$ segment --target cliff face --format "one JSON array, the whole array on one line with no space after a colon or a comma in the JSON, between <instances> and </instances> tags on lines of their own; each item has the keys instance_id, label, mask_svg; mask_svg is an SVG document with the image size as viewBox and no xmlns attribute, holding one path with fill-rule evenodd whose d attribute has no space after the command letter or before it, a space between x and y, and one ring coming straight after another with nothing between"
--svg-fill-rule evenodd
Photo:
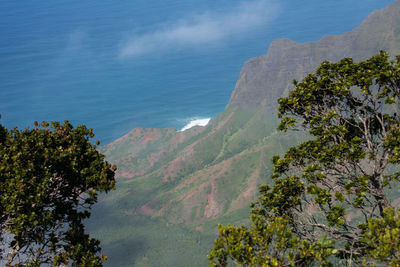
<instances>
[{"instance_id":1,"label":"cliff face","mask_svg":"<svg viewBox=\"0 0 400 267\"><path fill-rule=\"evenodd\" d=\"M295 144L298 137L283 136L275 131L277 123L275 112L278 98L288 93L293 79L300 79L307 74L314 71L323 60L336 61L344 57L352 57L357 61L371 56L384 49L393 54L400 54L400 0L381 10L373 13L356 29L343 35L327 36L316 42L302 44L286 39L278 40L272 43L267 54L250 60L244 65L226 110L211 121L207 127L198 127L182 132L171 129L146 129L138 128L102 149L110 161L118 165L119 188L113 197L114 205L119 207L124 214L138 214L156 217L160 216L173 223L182 223L199 227L207 222L225 215L230 216L249 204L254 199L259 185L270 182L269 178L271 167L269 160L272 155L280 153L289 146Z\"/></svg>"},{"instance_id":2,"label":"cliff face","mask_svg":"<svg viewBox=\"0 0 400 267\"><path fill-rule=\"evenodd\" d=\"M287 39L277 40L271 43L268 53L264 56L257 57L250 60L245 64L241 72L234 91L229 102L228 107L235 106L245 109L250 109L257 106L263 105L271 110L275 110L277 105L277 98L285 94L290 90L293 79L300 79L309 73L314 71L320 64L324 60L335 62L344 57L351 57L357 61L364 59L376 54L381 50L389 51L393 54L400 54L400 18L399 14L400 6L400 2L397 1L382 10L371 13L359 27L352 31L341 35L331 35L323 37L320 41L301 44Z\"/></svg>"},{"instance_id":3,"label":"cliff face","mask_svg":"<svg viewBox=\"0 0 400 267\"><path fill-rule=\"evenodd\" d=\"M180 264L206 266L206 255L214 237L217 222L236 224L243 222L248 215L249 203L256 197L259 185L271 182L270 176L272 167L270 161L272 156L283 152L302 138L298 133L292 136L283 135L275 130L278 122L276 116L277 98L287 94L294 79L299 79L313 71L325 60L336 61L344 57L352 57L357 60L369 57L385 49L392 54L400 54L400 0L382 10L374 12L356 29L342 35L326 36L317 42L303 44L284 39L273 42L265 56L253 58L244 65L226 110L218 116L212 119L207 127L196 127L180 133L174 129L150 129L136 128L125 136L102 148L108 160L118 165L118 183L117 190L108 194L102 201L98 212L93 215L97 218L95 232L102 241L110 260L110 265L132 264L132 260L146 266L163 266L168 258L171 266L179 264L175 262L178 257ZM132 248L143 253L127 257L127 248Z\"/></svg>"}]
</instances>

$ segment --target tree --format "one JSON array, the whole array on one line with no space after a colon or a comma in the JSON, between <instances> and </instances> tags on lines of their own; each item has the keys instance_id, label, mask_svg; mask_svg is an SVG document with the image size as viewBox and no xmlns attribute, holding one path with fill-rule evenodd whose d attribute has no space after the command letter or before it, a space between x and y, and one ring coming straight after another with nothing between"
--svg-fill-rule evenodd
<instances>
[{"instance_id":1,"label":"tree","mask_svg":"<svg viewBox=\"0 0 400 267\"><path fill-rule=\"evenodd\" d=\"M92 129L88 129L84 126L74 127L66 120L63 125L54 121L49 128L49 123L43 122L40 126L36 123L33 129L18 130L17 128L9 130L0 125L0 266L38 266L43 264L57 266L67 264L71 266L101 266L105 256L100 255L100 242L86 234L84 230L83 220L90 217L90 210L93 204L97 202L98 192L107 192L115 187L114 172L116 167L104 161L104 156L95 149L97 144L91 144L89 139L93 137Z\"/></svg>"},{"instance_id":2,"label":"tree","mask_svg":"<svg viewBox=\"0 0 400 267\"><path fill-rule=\"evenodd\" d=\"M281 120L278 130L304 130L310 134L308 140L290 148L282 157L274 156L273 186L261 186L259 199L252 205L250 227L218 226L219 236L209 254L210 266L226 266L230 260L244 266L331 266L335 265L400 266L400 218L396 203L399 204L400 152L400 55L392 61L385 51L369 59L355 64L351 58L345 58L337 63L323 62L315 73L307 75L301 82L294 81L294 90L286 97L279 99L279 116Z\"/></svg>"}]
</instances>

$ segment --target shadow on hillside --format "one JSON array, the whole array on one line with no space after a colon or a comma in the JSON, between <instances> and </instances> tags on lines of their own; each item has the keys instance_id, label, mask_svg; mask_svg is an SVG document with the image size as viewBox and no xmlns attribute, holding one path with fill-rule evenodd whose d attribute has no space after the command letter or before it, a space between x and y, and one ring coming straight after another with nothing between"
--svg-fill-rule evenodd
<instances>
[{"instance_id":1,"label":"shadow on hillside","mask_svg":"<svg viewBox=\"0 0 400 267\"><path fill-rule=\"evenodd\" d=\"M120 240L107 245L103 247L103 252L108 258L104 265L105 266L133 266L137 258L145 256L146 248L146 243L143 241L131 240L125 239L127 240Z\"/></svg>"}]
</instances>

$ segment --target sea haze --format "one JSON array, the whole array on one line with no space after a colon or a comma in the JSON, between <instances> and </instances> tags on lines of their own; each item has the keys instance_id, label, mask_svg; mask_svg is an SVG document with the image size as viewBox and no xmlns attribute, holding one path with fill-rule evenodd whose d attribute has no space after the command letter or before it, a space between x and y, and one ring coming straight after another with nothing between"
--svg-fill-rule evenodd
<instances>
[{"instance_id":1,"label":"sea haze","mask_svg":"<svg viewBox=\"0 0 400 267\"><path fill-rule=\"evenodd\" d=\"M271 41L278 38L288 38L302 42L319 40L324 34L338 34L353 29L372 11L388 5L393 0L311 0L307 1L291 0L221 0L187 1L166 0L98 1L2 0L0 5L0 123L10 127L26 127L36 121L70 120L74 124L85 124L95 130L96 136L104 144L112 141L137 126L148 127L175 127L179 129L196 120L203 123L210 117L222 112L228 101L243 63L252 57L265 54Z\"/></svg>"}]
</instances>

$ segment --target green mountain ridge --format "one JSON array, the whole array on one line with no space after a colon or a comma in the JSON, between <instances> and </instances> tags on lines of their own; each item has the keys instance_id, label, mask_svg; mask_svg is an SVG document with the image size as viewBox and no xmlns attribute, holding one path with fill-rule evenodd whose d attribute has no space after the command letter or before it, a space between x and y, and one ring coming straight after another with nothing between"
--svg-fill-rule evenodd
<instances>
[{"instance_id":1,"label":"green mountain ridge","mask_svg":"<svg viewBox=\"0 0 400 267\"><path fill-rule=\"evenodd\" d=\"M249 203L255 199L260 184L271 183L270 175L272 167L270 159L273 155L281 153L305 137L298 134L283 134L276 131L278 120L276 116L277 98L286 95L291 88L293 79L300 79L317 68L323 60L336 61L344 57L352 57L356 60L367 58L385 49L392 54L400 54L400 0L381 10L373 12L357 29L342 35L329 35L316 42L298 43L284 38L272 42L266 55L254 58L245 63L225 111L212 119L206 127L197 127L181 132L171 128L163 129L152 129L136 128L123 137L101 148L107 159L118 166L118 189L102 199L100 206L94 213L94 219L88 224L91 231L101 239L105 249L105 254L110 254L110 265L130 265L134 262L135 266L158 266L162 258L164 266L204 266L207 261L206 257L207 249L211 246L218 222L235 224L246 223ZM113 256L114 248L135 244L131 250L137 250L135 255ZM170 245L171 233L180 237L186 248L181 252L179 245ZM145 246L140 242L145 232L153 238ZM170 254L174 247L182 261L174 262ZM170 243L169 251L163 250ZM138 224L145 222L148 227ZM160 237L152 237L160 232Z\"/></svg>"},{"instance_id":2,"label":"green mountain ridge","mask_svg":"<svg viewBox=\"0 0 400 267\"><path fill-rule=\"evenodd\" d=\"M234 91L229 102L228 107L233 106L238 106L245 109L261 105L266 105L272 110L276 110L277 104L276 99L288 93L291 88L293 79L300 79L309 73L315 71L322 61L326 60L333 62L337 61L344 57L351 57L357 61L364 59L376 54L381 50L389 51L392 54L400 54L400 18L398 13L400 6L399 0L381 10L375 11L368 16L361 25L352 31L339 35L328 35L316 42L300 43L287 39L279 39L272 42L266 55L254 58L248 61L244 66L241 72Z\"/></svg>"}]
</instances>

